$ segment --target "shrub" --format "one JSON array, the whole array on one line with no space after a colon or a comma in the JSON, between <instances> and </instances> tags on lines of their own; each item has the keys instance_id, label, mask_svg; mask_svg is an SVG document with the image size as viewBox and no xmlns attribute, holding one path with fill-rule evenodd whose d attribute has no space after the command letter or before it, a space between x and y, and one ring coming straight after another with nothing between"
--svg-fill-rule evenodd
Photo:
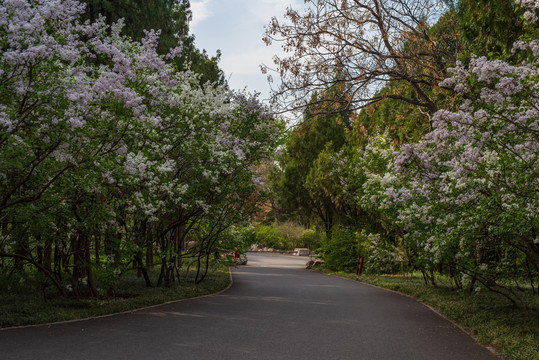
<instances>
[{"instance_id":1,"label":"shrub","mask_svg":"<svg viewBox=\"0 0 539 360\"><path fill-rule=\"evenodd\" d=\"M301 244L297 247L305 247L310 249L311 250L315 250L319 248L321 246L323 237L322 234L311 229L305 229L301 235L298 240L298 244Z\"/></svg>"},{"instance_id":2,"label":"shrub","mask_svg":"<svg viewBox=\"0 0 539 360\"><path fill-rule=\"evenodd\" d=\"M359 256L363 253L362 245L358 240L353 229L344 227L338 227L332 231L331 237L325 236L322 241L322 245L320 252L327 268L333 271L352 271L356 268L358 256Z\"/></svg>"},{"instance_id":3,"label":"shrub","mask_svg":"<svg viewBox=\"0 0 539 360\"><path fill-rule=\"evenodd\" d=\"M282 241L274 226L270 225L259 225L255 227L255 243L259 244L267 248L278 248Z\"/></svg>"},{"instance_id":4,"label":"shrub","mask_svg":"<svg viewBox=\"0 0 539 360\"><path fill-rule=\"evenodd\" d=\"M266 225L259 225L255 227L254 243L259 244L267 248L271 248L281 250L291 250L297 247L303 247L303 240L301 240L304 230L302 226L292 222L285 222L280 224Z\"/></svg>"}]
</instances>

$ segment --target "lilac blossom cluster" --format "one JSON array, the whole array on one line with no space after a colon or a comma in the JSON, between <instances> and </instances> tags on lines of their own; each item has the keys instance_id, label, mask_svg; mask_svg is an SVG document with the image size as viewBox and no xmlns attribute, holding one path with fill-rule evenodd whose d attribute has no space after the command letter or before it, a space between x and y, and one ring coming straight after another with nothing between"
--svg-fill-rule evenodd
<instances>
[{"instance_id":1,"label":"lilac blossom cluster","mask_svg":"<svg viewBox=\"0 0 539 360\"><path fill-rule=\"evenodd\" d=\"M514 51L522 53L526 59L516 65L500 60L490 60L484 57L473 57L468 65L458 64L450 71L453 76L443 81L442 86L453 89L460 97L461 105L457 111L439 110L432 117L432 130L417 143L403 145L397 149L382 136L372 139L365 149L347 159L344 164L335 168L345 188L354 195L356 203L377 216L386 230L400 233L410 260L428 276L441 265L449 267L457 284L462 287L466 281L472 289L476 280L518 303L518 295L502 284L507 278L530 277L537 279L539 271L539 43L533 35L514 44ZM518 2L527 10L523 20L533 25L537 20L539 2L529 0Z\"/></svg>"},{"instance_id":2,"label":"lilac blossom cluster","mask_svg":"<svg viewBox=\"0 0 539 360\"><path fill-rule=\"evenodd\" d=\"M452 71L453 76L443 82L442 86L451 87L464 98L458 111L439 110L433 117L433 128L420 143L403 146L395 157L393 170L397 176L402 178L402 186L398 191L391 187L386 188L386 195L398 209L398 222L406 232L408 240L422 257L423 263L431 268L442 262L465 275L494 287L497 280L507 276L517 276L516 263L524 261L532 266L535 274L539 273L539 242L537 238L539 227L539 81L539 61L536 40L516 42L515 51L529 51L528 59L514 66L501 60L491 61L484 57L473 57L467 67L459 63ZM537 21L535 15L539 2L522 0L521 5L528 8L527 21Z\"/></svg>"},{"instance_id":3,"label":"lilac blossom cluster","mask_svg":"<svg viewBox=\"0 0 539 360\"><path fill-rule=\"evenodd\" d=\"M271 154L281 126L270 111L259 102L256 95L231 93L223 87L212 84L199 85L199 76L190 70L178 71L171 61L181 52L181 46L171 50L167 57L156 54L160 31L148 31L140 42L123 37L121 21L109 28L102 17L94 23L79 21L85 6L75 0L5 0L0 5L0 41L4 46L0 59L0 216L3 224L0 241L0 248L17 248L17 242L27 241L23 230L31 220L56 225L35 228L36 238L48 239L54 248L67 252L70 245L57 243L74 241L82 236L120 239L129 242L130 256L142 249L144 242L135 243L133 239L146 238L148 233L140 234L142 228L162 235L179 224L191 231L207 231L207 224L243 218L245 205L258 185L254 166ZM81 268L70 285L75 293L82 278L92 279L91 268L84 264L89 258L74 258L70 261ZM114 275L120 263L117 258L114 263L105 261ZM87 284L95 295L94 281Z\"/></svg>"}]
</instances>

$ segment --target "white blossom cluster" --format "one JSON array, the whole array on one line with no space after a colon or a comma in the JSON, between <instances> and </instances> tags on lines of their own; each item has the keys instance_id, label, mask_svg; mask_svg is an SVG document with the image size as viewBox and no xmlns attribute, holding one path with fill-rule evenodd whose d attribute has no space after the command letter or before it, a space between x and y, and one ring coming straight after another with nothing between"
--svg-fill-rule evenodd
<instances>
[{"instance_id":1,"label":"white blossom cluster","mask_svg":"<svg viewBox=\"0 0 539 360\"><path fill-rule=\"evenodd\" d=\"M514 276L518 263L529 262L534 274L539 274L539 247L536 242L539 228L539 43L533 34L514 44L514 51L522 54L526 59L515 65L501 60L490 60L484 57L473 57L467 66L458 63L442 86L451 88L461 96L462 104L458 111L440 110L433 115L432 129L419 143L403 145L397 150L383 136L373 139L360 153L349 157L335 171L343 177L342 182L355 197L356 203L377 216L384 227L389 230L398 228L417 265L428 271L442 263L460 271L461 275L480 277L485 283L496 283L497 277ZM539 1L526 0L519 3L527 10L523 20L536 26Z\"/></svg>"},{"instance_id":2,"label":"white blossom cluster","mask_svg":"<svg viewBox=\"0 0 539 360\"><path fill-rule=\"evenodd\" d=\"M281 125L257 99L256 95L231 93L223 87L212 84L199 86L199 76L189 70L179 71L171 63L181 48L172 49L169 55L161 56L156 53L159 31L148 31L140 43L121 35L122 21L108 28L103 17L92 23L79 21L85 6L75 0L5 0L0 5L0 38L3 48L0 58L0 217L5 224L20 224L10 227L13 231L0 233L0 246L12 244L15 235L24 237L22 230L30 221L52 223L56 228L35 226L32 231L49 238L60 248L57 238L71 239L79 235L130 238L134 239L141 224L152 223L157 233L166 231L171 223L217 221L225 208L241 213L244 202L255 189L257 180L252 167L271 153ZM73 235L65 236L68 228L73 229Z\"/></svg>"}]
</instances>

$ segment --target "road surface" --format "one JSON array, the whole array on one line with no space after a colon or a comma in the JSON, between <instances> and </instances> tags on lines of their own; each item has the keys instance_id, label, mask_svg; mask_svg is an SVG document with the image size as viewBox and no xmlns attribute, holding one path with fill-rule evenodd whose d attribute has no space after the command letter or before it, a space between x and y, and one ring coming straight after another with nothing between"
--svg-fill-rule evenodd
<instances>
[{"instance_id":1,"label":"road surface","mask_svg":"<svg viewBox=\"0 0 539 360\"><path fill-rule=\"evenodd\" d=\"M80 360L87 359L160 359L198 360L203 359L284 359L297 360L374 359L491 360L497 358L461 330L425 306L407 297L356 282L303 269L307 258L282 255L250 253L248 265L233 269L234 286L218 295L182 301L119 315L69 323L4 330L0 331L0 359Z\"/></svg>"}]
</instances>

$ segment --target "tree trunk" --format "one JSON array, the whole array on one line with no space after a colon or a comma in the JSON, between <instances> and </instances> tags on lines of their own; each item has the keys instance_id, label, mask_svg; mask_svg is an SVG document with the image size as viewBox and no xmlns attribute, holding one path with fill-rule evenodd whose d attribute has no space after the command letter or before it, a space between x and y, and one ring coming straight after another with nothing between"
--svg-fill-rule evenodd
<instances>
[{"instance_id":1,"label":"tree trunk","mask_svg":"<svg viewBox=\"0 0 539 360\"><path fill-rule=\"evenodd\" d=\"M148 274L146 269L143 264L142 257L143 253L140 251L136 253L134 261L134 265L136 263L138 267L138 269L144 278L147 287L151 287L151 282Z\"/></svg>"},{"instance_id":2,"label":"tree trunk","mask_svg":"<svg viewBox=\"0 0 539 360\"><path fill-rule=\"evenodd\" d=\"M166 260L164 257L161 262L160 274L158 280L157 284L158 288L163 282L165 278L166 272L166 264L167 266Z\"/></svg>"},{"instance_id":3,"label":"tree trunk","mask_svg":"<svg viewBox=\"0 0 539 360\"><path fill-rule=\"evenodd\" d=\"M153 266L153 246L152 244L148 244L146 248L146 265L149 266Z\"/></svg>"},{"instance_id":4,"label":"tree trunk","mask_svg":"<svg viewBox=\"0 0 539 360\"><path fill-rule=\"evenodd\" d=\"M80 279L86 278L90 298L91 297L97 298L99 296L93 276L90 252L90 243L88 239L85 235L79 234L73 242L73 270L71 280L71 284L73 289L73 293L76 297L82 295L80 288Z\"/></svg>"},{"instance_id":5,"label":"tree trunk","mask_svg":"<svg viewBox=\"0 0 539 360\"><path fill-rule=\"evenodd\" d=\"M79 287L79 279L81 278L80 263L81 265L80 254L80 240L79 236L74 236L72 242L71 246L71 250L73 253L73 266L71 276L71 283L72 291L74 296L80 296Z\"/></svg>"},{"instance_id":6,"label":"tree trunk","mask_svg":"<svg viewBox=\"0 0 539 360\"><path fill-rule=\"evenodd\" d=\"M43 257L43 267L49 271L50 272L52 272L52 249L53 245L51 239L47 238L45 241Z\"/></svg>"},{"instance_id":7,"label":"tree trunk","mask_svg":"<svg viewBox=\"0 0 539 360\"><path fill-rule=\"evenodd\" d=\"M364 262L364 257L362 256L358 256L358 262L356 271L356 275L361 275L363 270Z\"/></svg>"},{"instance_id":8,"label":"tree trunk","mask_svg":"<svg viewBox=\"0 0 539 360\"><path fill-rule=\"evenodd\" d=\"M84 249L84 263L85 273L89 290L90 296L94 298L98 298L99 296L95 282L93 274L91 258L90 246L90 242L88 238L84 235L83 251Z\"/></svg>"}]
</instances>

